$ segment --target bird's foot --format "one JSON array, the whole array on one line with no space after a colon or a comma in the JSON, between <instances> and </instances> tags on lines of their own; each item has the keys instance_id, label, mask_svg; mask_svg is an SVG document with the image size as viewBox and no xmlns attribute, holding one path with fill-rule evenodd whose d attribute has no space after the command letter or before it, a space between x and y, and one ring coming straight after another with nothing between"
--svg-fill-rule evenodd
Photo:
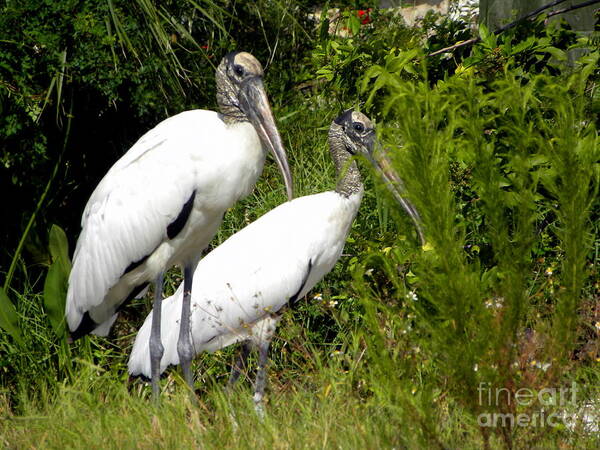
<instances>
[{"instance_id":1,"label":"bird's foot","mask_svg":"<svg viewBox=\"0 0 600 450\"><path fill-rule=\"evenodd\" d=\"M265 416L264 406L263 399L263 395L259 393L255 393L253 397L255 411L258 417L261 422L264 420Z\"/></svg>"}]
</instances>

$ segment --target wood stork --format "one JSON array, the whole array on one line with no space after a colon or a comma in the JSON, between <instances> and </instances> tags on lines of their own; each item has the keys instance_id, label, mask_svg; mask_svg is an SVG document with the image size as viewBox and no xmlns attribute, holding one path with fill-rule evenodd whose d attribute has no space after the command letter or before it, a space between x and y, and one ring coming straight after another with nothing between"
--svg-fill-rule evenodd
<instances>
[{"instance_id":1,"label":"wood stork","mask_svg":"<svg viewBox=\"0 0 600 450\"><path fill-rule=\"evenodd\" d=\"M340 256L353 220L358 210L363 193L361 177L352 155L363 154L376 163L371 154L375 136L372 124L364 114L348 110L331 124L329 135L330 150L339 179L335 190L297 198L275 208L228 239L201 260L196 269L192 294L190 337L195 355L204 350L211 352L240 341L246 342L238 360L233 367L230 383L236 382L251 346L259 349L259 360L255 386L254 401L259 412L266 381L265 369L270 341L281 315L286 308L291 307L331 270ZM170 364L176 365L181 361L176 348L184 291L180 285L175 294L164 301L162 307L162 322L169 325L163 327L161 336L165 349L160 365L161 373ZM149 376L151 372L149 336L156 309L147 317L136 338L128 364L129 372L133 375ZM415 212L412 206L406 210L412 217Z\"/></svg>"},{"instance_id":2,"label":"wood stork","mask_svg":"<svg viewBox=\"0 0 600 450\"><path fill-rule=\"evenodd\" d=\"M224 213L234 202L250 193L263 168L267 149L273 153L283 175L288 196L292 199L292 182L285 151L278 133L263 84L263 67L250 53L234 52L225 56L216 70L217 96L220 113L204 110L187 111L165 120L144 135L108 172L91 195L82 217L82 229L74 254L66 302L66 316L73 340L87 334L107 335L124 302L138 296L152 280L155 284L154 310L160 311L162 297L163 271L178 263L184 267L182 326L178 350L186 380L192 384L190 368L192 349L186 326L189 322L189 301L194 268L201 254L217 231ZM158 367L162 354L160 313L153 322L151 343L153 367L152 376L154 393L158 394Z\"/></svg>"}]
</instances>

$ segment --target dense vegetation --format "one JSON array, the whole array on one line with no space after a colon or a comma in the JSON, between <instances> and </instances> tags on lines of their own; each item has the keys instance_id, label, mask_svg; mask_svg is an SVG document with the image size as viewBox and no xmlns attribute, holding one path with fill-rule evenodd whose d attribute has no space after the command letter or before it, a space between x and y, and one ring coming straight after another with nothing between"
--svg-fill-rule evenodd
<instances>
[{"instance_id":1,"label":"dense vegetation","mask_svg":"<svg viewBox=\"0 0 600 450\"><path fill-rule=\"evenodd\" d=\"M0 442L7 447L224 447L462 447L598 447L600 438L586 423L586 405L598 421L600 372L599 223L600 141L599 42L597 34L581 39L560 22L548 27L542 18L497 36L480 27L481 43L431 58L426 55L472 35L470 24L430 16L412 29L390 11L342 5L339 18L331 23L324 13L311 21L312 1L204 2L93 1L5 2L0 11L0 187L5 203L0 264L4 281L0 293ZM222 391L234 350L198 357L195 364L199 405L190 404L177 371L169 371L160 408L149 403L149 388L140 380L127 380L126 362L131 343L149 305L142 298L126 308L109 339L87 338L68 347L62 317L65 281L84 203L103 174L142 133L167 116L189 108L214 108L214 67L225 52L239 48L252 52L267 67L266 86L288 152L298 196L330 189L336 184L326 144L328 124L342 109L359 106L377 121L378 132L423 219L427 245L420 246L410 221L396 208L376 176L367 174L367 192L341 261L295 313L286 313L273 346L266 420L260 422L252 410L248 382L229 398ZM280 177L271 161L252 195L229 211L214 245L286 199ZM484 423L494 413L530 418L553 414L577 419L551 427ZM570 393L577 387L576 401L561 402L554 389ZM176 269L169 274L169 291L175 288L181 277ZM530 392L535 401L519 402L519 394Z\"/></svg>"}]
</instances>

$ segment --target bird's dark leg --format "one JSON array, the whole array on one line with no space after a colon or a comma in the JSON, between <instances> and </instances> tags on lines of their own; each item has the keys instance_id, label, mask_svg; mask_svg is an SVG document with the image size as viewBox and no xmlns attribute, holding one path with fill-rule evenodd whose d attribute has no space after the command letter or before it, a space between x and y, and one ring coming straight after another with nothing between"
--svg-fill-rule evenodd
<instances>
[{"instance_id":1,"label":"bird's dark leg","mask_svg":"<svg viewBox=\"0 0 600 450\"><path fill-rule=\"evenodd\" d=\"M232 367L230 377L228 383L228 388L231 389L237 381L242 372L247 370L247 359L252 347L251 343L249 341L245 341L242 346L238 355Z\"/></svg>"},{"instance_id":2,"label":"bird's dark leg","mask_svg":"<svg viewBox=\"0 0 600 450\"><path fill-rule=\"evenodd\" d=\"M163 277L163 273L160 273L156 278L155 283L155 287L152 323L150 340L149 344L151 363L151 382L154 402L158 402L160 391L159 383L160 375L160 364L164 351L161 339L161 313L162 299Z\"/></svg>"},{"instance_id":3,"label":"bird's dark leg","mask_svg":"<svg viewBox=\"0 0 600 450\"><path fill-rule=\"evenodd\" d=\"M264 417L263 398L266 385L266 369L268 361L268 353L272 335L261 342L259 346L259 352L258 365L255 384L255 392L253 398L256 412L261 419Z\"/></svg>"},{"instance_id":4,"label":"bird's dark leg","mask_svg":"<svg viewBox=\"0 0 600 450\"><path fill-rule=\"evenodd\" d=\"M191 370L191 362L193 355L193 350L190 338L190 319L191 297L191 292L193 277L194 265L190 264L186 264L184 268L184 288L179 337L177 347L179 358L183 373L184 378L190 389L192 394L194 393L193 384L193 378Z\"/></svg>"}]
</instances>

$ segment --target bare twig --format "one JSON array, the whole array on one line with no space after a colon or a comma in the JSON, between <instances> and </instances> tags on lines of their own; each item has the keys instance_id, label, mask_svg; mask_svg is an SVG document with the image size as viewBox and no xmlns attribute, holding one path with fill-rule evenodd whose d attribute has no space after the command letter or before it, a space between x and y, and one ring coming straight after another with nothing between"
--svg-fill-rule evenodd
<instances>
[{"instance_id":1,"label":"bare twig","mask_svg":"<svg viewBox=\"0 0 600 450\"><path fill-rule=\"evenodd\" d=\"M514 27L521 22L537 16L547 9L562 3L567 0L556 0L546 5L542 6L512 22L494 31L494 34L497 35ZM480 41L481 37L477 37L468 40L459 42L451 46L438 50L427 55L429 57L449 52L461 47L474 44ZM577 9L585 7L596 3L600 3L600 0L588 0L588 1L570 6L559 10L549 12L547 17L550 17Z\"/></svg>"},{"instance_id":2,"label":"bare twig","mask_svg":"<svg viewBox=\"0 0 600 450\"><path fill-rule=\"evenodd\" d=\"M473 44L479 42L481 39L478 37L463 41L462 41L451 46L440 49L427 55L429 57L448 52L464 46Z\"/></svg>"}]
</instances>

